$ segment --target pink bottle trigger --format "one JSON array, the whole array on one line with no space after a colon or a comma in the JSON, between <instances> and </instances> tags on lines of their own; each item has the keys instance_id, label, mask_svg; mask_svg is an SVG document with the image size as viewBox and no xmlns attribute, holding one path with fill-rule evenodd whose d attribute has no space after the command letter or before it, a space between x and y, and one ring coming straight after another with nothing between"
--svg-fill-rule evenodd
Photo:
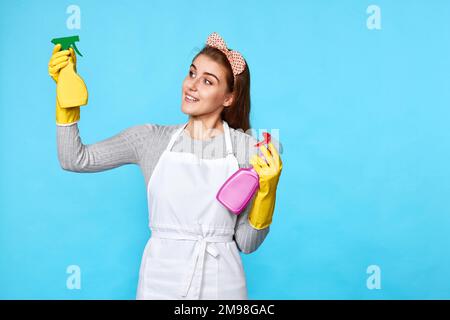
<instances>
[{"instance_id":1,"label":"pink bottle trigger","mask_svg":"<svg viewBox=\"0 0 450 320\"><path fill-rule=\"evenodd\" d=\"M268 145L271 141L271 137L270 133L266 132L263 132L263 134L264 140L259 142L254 146L257 147L258 147L264 144Z\"/></svg>"},{"instance_id":2,"label":"pink bottle trigger","mask_svg":"<svg viewBox=\"0 0 450 320\"><path fill-rule=\"evenodd\" d=\"M269 154L271 154L270 149L269 150L268 145L271 141L271 137L270 133L266 132L263 132L263 134L264 140L259 142L255 145L255 147L259 147L264 144L265 144L267 149L269 152ZM261 156L265 159L266 163L267 161L262 153Z\"/></svg>"}]
</instances>

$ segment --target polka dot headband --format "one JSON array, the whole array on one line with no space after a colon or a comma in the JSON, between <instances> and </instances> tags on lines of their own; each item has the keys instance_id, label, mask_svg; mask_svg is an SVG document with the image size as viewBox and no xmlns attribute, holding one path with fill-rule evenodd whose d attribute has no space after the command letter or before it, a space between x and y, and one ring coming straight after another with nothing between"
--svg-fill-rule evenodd
<instances>
[{"instance_id":1,"label":"polka dot headband","mask_svg":"<svg viewBox=\"0 0 450 320\"><path fill-rule=\"evenodd\" d=\"M214 32L208 36L206 43L209 46L217 48L225 54L232 67L233 75L235 76L243 72L245 68L245 61L241 54L237 51L228 49L225 42L221 36L218 33Z\"/></svg>"}]
</instances>

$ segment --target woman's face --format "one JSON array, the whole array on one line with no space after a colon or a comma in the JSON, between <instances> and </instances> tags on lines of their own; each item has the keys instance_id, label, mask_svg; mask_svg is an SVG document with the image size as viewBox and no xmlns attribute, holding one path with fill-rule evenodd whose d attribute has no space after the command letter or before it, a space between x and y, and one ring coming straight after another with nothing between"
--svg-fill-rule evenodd
<instances>
[{"instance_id":1,"label":"woman's face","mask_svg":"<svg viewBox=\"0 0 450 320\"><path fill-rule=\"evenodd\" d=\"M228 90L226 82L226 69L221 65L204 54L200 54L193 62L189 69L188 73L182 84L182 112L189 115L194 116L209 114L220 114L223 108L232 105L232 94L227 92ZM195 99L195 101L189 100L189 96Z\"/></svg>"}]
</instances>

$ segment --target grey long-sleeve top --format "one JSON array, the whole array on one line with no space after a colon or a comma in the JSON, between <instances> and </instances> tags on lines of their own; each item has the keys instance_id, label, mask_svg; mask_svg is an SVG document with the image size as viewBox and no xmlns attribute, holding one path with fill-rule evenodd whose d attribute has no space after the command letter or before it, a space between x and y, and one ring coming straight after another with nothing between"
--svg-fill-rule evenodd
<instances>
[{"instance_id":1,"label":"grey long-sleeve top","mask_svg":"<svg viewBox=\"0 0 450 320\"><path fill-rule=\"evenodd\" d=\"M57 137L58 157L61 167L65 170L76 172L97 172L111 169L128 164L134 164L139 165L144 176L146 186L161 155L166 148L173 133L185 124L169 125L147 124L132 126L109 138L93 144L84 145L80 137L78 123L66 126L57 126ZM184 130L173 146L172 151L183 152L191 152L204 159L212 159L226 157L225 134L221 133L207 140L197 140L190 137L189 133ZM253 228L248 221L248 215L253 201L254 197L244 211L238 216L235 229L235 240L240 251L247 254L253 252L262 244L268 233L270 227L260 230ZM258 148L253 146L257 143L255 138L241 131L230 127L230 131L233 148L233 152L237 159L240 167L246 168L250 167L249 161L252 155L258 153Z\"/></svg>"}]
</instances>

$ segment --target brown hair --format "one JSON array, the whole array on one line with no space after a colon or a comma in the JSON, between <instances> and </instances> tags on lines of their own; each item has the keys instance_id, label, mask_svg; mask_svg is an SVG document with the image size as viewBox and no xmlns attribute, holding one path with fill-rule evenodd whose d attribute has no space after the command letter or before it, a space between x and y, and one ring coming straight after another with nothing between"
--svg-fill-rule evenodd
<instances>
[{"instance_id":1,"label":"brown hair","mask_svg":"<svg viewBox=\"0 0 450 320\"><path fill-rule=\"evenodd\" d=\"M229 92L234 92L235 95L233 104L228 107L225 107L221 114L221 118L226 121L231 128L237 129L241 129L245 132L251 127L249 118L250 112L250 74L247 62L244 71L236 76L236 82L234 79L231 66L225 54L218 49L207 45L205 45L201 51L194 56L192 63L199 55L204 54L216 62L222 65L227 69L226 80Z\"/></svg>"}]
</instances>

